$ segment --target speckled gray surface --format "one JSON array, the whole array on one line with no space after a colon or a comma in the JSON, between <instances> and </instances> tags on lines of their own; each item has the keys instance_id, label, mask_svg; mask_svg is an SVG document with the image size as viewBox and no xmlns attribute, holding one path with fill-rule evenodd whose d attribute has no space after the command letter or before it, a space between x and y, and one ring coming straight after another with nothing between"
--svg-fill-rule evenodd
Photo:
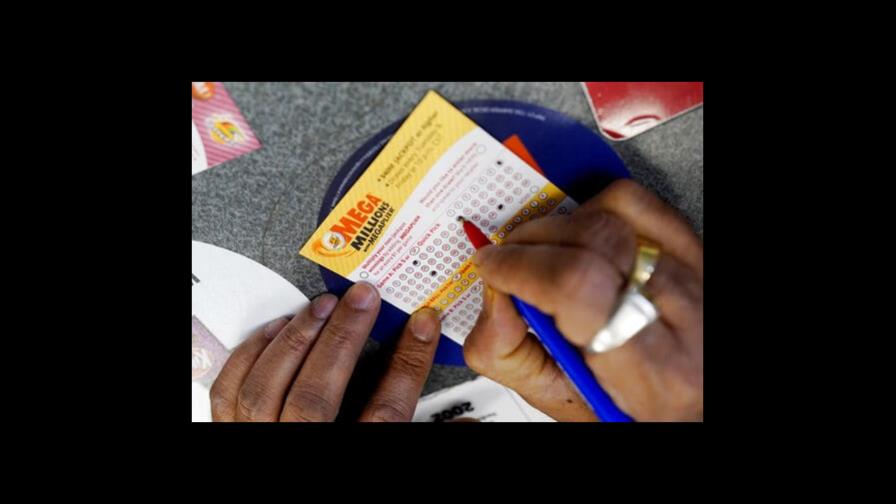
<instances>
[{"instance_id":1,"label":"speckled gray surface","mask_svg":"<svg viewBox=\"0 0 896 504\"><path fill-rule=\"evenodd\" d=\"M428 89L435 89L451 101L475 99L513 99L532 103L561 111L596 131L596 125L579 83L224 83L263 145L260 149L200 173L192 177L192 238L238 252L274 270L311 297L325 289L317 266L296 254L308 235L313 232L321 202L333 176L345 160L372 135L409 112ZM699 108L631 139L612 144L636 179L682 211L703 237L703 107ZM425 387L424 395L475 377L469 369L436 365ZM365 350L364 362L379 358L378 345L370 340Z\"/></svg>"}]
</instances>

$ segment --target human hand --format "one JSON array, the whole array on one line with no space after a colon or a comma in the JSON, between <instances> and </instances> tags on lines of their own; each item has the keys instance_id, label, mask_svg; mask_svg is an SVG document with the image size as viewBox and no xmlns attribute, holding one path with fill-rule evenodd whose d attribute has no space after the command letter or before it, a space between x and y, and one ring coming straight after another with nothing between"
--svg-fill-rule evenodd
<instances>
[{"instance_id":1,"label":"human hand","mask_svg":"<svg viewBox=\"0 0 896 504\"><path fill-rule=\"evenodd\" d=\"M569 341L582 350L608 321L633 268L637 235L658 244L663 252L651 278L645 287L661 316L620 347L601 354L586 354L585 360L616 405L637 420L703 420L703 244L680 214L642 187L628 179L615 182L570 215L546 217L518 226L501 246L484 246L473 259L486 286L481 316L464 343L464 356L470 368L517 391L526 400L557 420L576 421L595 420L595 416L538 340L527 332L528 327L516 311L508 295L512 294L554 317L557 327Z\"/></svg>"},{"instance_id":2,"label":"human hand","mask_svg":"<svg viewBox=\"0 0 896 504\"><path fill-rule=\"evenodd\" d=\"M350 288L342 300L331 294L320 295L292 319L281 318L270 323L237 347L223 367L210 391L213 421L248 421L259 422L294 421L333 421L338 414L345 390L362 349L379 312L381 301L376 289L368 283L360 282ZM435 311L427 308L413 314L400 337L388 368L360 418L361 421L410 421L431 366L440 335L440 321Z\"/></svg>"}]
</instances>

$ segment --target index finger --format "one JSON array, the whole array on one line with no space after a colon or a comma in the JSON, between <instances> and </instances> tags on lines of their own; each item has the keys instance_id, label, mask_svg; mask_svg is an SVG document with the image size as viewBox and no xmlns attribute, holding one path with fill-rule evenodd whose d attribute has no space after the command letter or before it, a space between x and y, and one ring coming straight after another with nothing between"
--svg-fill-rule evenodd
<instances>
[{"instance_id":1,"label":"index finger","mask_svg":"<svg viewBox=\"0 0 896 504\"><path fill-rule=\"evenodd\" d=\"M380 307L380 296L370 283L359 282L352 286L338 304L314 345L287 396L280 421L332 421L338 414L346 387L356 365L360 353L377 317Z\"/></svg>"},{"instance_id":2,"label":"index finger","mask_svg":"<svg viewBox=\"0 0 896 504\"><path fill-rule=\"evenodd\" d=\"M624 278L618 269L601 256L587 249L549 244L505 244L500 246L488 245L478 250L473 259L484 282L498 291L516 296L555 318L558 329L571 341L580 346L586 345L605 324L623 286Z\"/></svg>"},{"instance_id":3,"label":"index finger","mask_svg":"<svg viewBox=\"0 0 896 504\"><path fill-rule=\"evenodd\" d=\"M430 371L440 335L440 320L437 312L430 308L424 308L414 313L406 325L386 373L381 380L376 391L361 416L360 421L384 422L409 422L412 418L425 381Z\"/></svg>"},{"instance_id":4,"label":"index finger","mask_svg":"<svg viewBox=\"0 0 896 504\"><path fill-rule=\"evenodd\" d=\"M614 213L630 224L638 235L662 245L663 253L671 255L692 269L702 278L703 274L703 251L702 242L682 215L644 187L628 179L622 179L613 182L603 191L575 211L583 211L601 209Z\"/></svg>"}]
</instances>

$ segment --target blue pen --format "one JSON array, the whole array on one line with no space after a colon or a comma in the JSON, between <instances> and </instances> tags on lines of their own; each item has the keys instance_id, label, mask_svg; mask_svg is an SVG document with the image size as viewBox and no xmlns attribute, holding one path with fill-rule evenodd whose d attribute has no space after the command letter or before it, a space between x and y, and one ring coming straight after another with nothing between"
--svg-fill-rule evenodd
<instances>
[{"instance_id":1,"label":"blue pen","mask_svg":"<svg viewBox=\"0 0 896 504\"><path fill-rule=\"evenodd\" d=\"M581 353L567 341L557 329L553 319L536 308L512 295L512 301L523 318L533 330L540 341L561 369L565 373L600 420L606 422L633 422L632 418L618 408L606 392L602 388L585 362ZM492 243L475 224L461 217L464 230L476 249Z\"/></svg>"}]
</instances>

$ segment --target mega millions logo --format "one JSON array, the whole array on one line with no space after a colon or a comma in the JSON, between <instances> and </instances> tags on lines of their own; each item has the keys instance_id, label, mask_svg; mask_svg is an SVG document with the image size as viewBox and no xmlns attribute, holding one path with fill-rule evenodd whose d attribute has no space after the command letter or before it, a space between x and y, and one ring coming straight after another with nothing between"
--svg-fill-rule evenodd
<instances>
[{"instance_id":1,"label":"mega millions logo","mask_svg":"<svg viewBox=\"0 0 896 504\"><path fill-rule=\"evenodd\" d=\"M219 144L224 145L240 144L247 140L245 135L235 121L229 115L214 115L205 120L211 139Z\"/></svg>"},{"instance_id":2,"label":"mega millions logo","mask_svg":"<svg viewBox=\"0 0 896 504\"><path fill-rule=\"evenodd\" d=\"M388 222L394 214L394 208L387 202L372 194L368 194L360 200L343 216L323 234L319 242L314 245L314 252L327 257L336 257L345 256L358 252L367 252L376 242Z\"/></svg>"}]
</instances>

